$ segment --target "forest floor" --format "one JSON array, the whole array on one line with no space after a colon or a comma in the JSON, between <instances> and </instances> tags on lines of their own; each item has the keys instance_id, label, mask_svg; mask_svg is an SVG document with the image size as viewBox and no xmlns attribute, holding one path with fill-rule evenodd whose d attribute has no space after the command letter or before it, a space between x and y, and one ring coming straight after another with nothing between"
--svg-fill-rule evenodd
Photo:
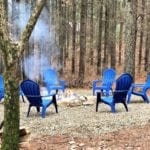
<instances>
[{"instance_id":1,"label":"forest floor","mask_svg":"<svg viewBox=\"0 0 150 150\"><path fill-rule=\"evenodd\" d=\"M99 134L88 134L88 136L77 136L70 134L70 127L67 129L69 130L62 134L60 130L58 133L52 135L48 135L40 134L37 136L32 136L29 142L29 144L28 149L24 148L20 149L23 150L149 150L150 148L150 117L149 104L144 104L140 99L140 102L136 102L131 104L129 107L130 110L127 114L122 108L120 109L117 105L117 108L119 112L112 118L113 117L111 113L110 114L108 109L107 107L105 112L102 107L98 108L100 109L96 117L97 120L99 120L99 124L106 126L100 120L100 118L110 119L107 124L109 124L113 126L115 121L111 124L110 120L115 120L116 115L117 116L124 116L120 119L125 120L129 118L129 122L135 119L140 120L139 123L133 122L132 121L131 126L127 126L122 122L121 121L122 127L115 131L110 131L103 133L103 132ZM70 112L70 116L72 112L73 113L72 115L76 114L81 112L81 114L90 112L89 111L92 107L92 112L94 116L95 112L93 112L93 108L95 108L95 106L88 106L86 109L88 110L81 111L86 108L78 106L80 107L70 107L69 110L65 109L66 113ZM81 128L77 128L71 131L78 133L81 132L81 133L86 132L90 130L95 130L94 127L95 125L95 120L93 120L92 115L90 125L88 124L86 126L90 126L92 122L93 122L93 128L89 128L87 127L83 132ZM62 116L67 120L63 121L59 117L60 121L60 126L62 123L62 127L65 123L69 126L74 121L68 121L65 116ZM143 120L148 120L144 124L141 119L144 115L149 117ZM35 120L34 119L35 116L31 116L28 120L31 119ZM83 124L85 120L84 121L82 117L80 123ZM63 115L64 111L60 110L60 114ZM52 117L50 122L53 124L53 116L50 117ZM83 91L79 89L76 91L83 93ZM47 118L43 119L46 120L44 123L48 122ZM55 131L56 129L61 127L57 126L56 125ZM77 118L80 120L79 115ZM73 110L77 111L75 112L71 111ZM51 128L53 128L53 125L51 125ZM118 119L117 118L119 124L119 117ZM87 119L86 117L87 121L88 122L88 117ZM89 91L88 89L88 93L89 95ZM106 112L106 116L104 115ZM102 128L103 131L103 127L99 127ZM93 132L95 131L91 131L89 132ZM138 110L141 109L143 110ZM104 119L103 120L105 123Z\"/></svg>"},{"instance_id":2,"label":"forest floor","mask_svg":"<svg viewBox=\"0 0 150 150\"><path fill-rule=\"evenodd\" d=\"M122 130L110 133L103 134L99 136L91 137L86 138L72 137L69 135L64 135L46 136L42 136L39 138L32 139L30 142L30 150L149 150L150 146L150 123L148 124L143 126L139 126L130 128L122 129Z\"/></svg>"}]
</instances>

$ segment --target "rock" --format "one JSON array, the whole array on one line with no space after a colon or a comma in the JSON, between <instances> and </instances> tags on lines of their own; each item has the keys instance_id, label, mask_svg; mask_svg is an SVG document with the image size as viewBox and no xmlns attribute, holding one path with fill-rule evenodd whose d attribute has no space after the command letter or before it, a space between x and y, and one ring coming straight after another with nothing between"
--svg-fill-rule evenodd
<instances>
[{"instance_id":1,"label":"rock","mask_svg":"<svg viewBox=\"0 0 150 150\"><path fill-rule=\"evenodd\" d=\"M77 143L74 141L70 141L67 143L72 144L70 145Z\"/></svg>"},{"instance_id":2,"label":"rock","mask_svg":"<svg viewBox=\"0 0 150 150\"><path fill-rule=\"evenodd\" d=\"M84 143L80 143L79 146L82 147L86 145Z\"/></svg>"},{"instance_id":3,"label":"rock","mask_svg":"<svg viewBox=\"0 0 150 150\"><path fill-rule=\"evenodd\" d=\"M94 101L88 100L90 101L83 102L83 105L93 105L94 103Z\"/></svg>"}]
</instances>

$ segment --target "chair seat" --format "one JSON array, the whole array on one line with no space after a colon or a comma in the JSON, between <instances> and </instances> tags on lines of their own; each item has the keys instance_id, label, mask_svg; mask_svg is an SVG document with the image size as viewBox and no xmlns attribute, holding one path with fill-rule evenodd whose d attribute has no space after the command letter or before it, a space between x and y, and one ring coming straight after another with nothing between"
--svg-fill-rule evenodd
<instances>
[{"instance_id":1,"label":"chair seat","mask_svg":"<svg viewBox=\"0 0 150 150\"><path fill-rule=\"evenodd\" d=\"M46 99L48 98L42 98L42 105L45 107L49 106L52 102L52 98Z\"/></svg>"},{"instance_id":2,"label":"chair seat","mask_svg":"<svg viewBox=\"0 0 150 150\"><path fill-rule=\"evenodd\" d=\"M133 90L132 94L139 95L143 95L145 94L141 91L136 91L138 92L134 91Z\"/></svg>"},{"instance_id":3,"label":"chair seat","mask_svg":"<svg viewBox=\"0 0 150 150\"><path fill-rule=\"evenodd\" d=\"M48 88L53 89L63 89L63 87L59 85L50 85L50 87Z\"/></svg>"},{"instance_id":4,"label":"chair seat","mask_svg":"<svg viewBox=\"0 0 150 150\"><path fill-rule=\"evenodd\" d=\"M110 89L108 87L103 85L104 86L98 86L97 85L96 90L100 89L101 91L101 89L105 90L106 89Z\"/></svg>"},{"instance_id":5,"label":"chair seat","mask_svg":"<svg viewBox=\"0 0 150 150\"><path fill-rule=\"evenodd\" d=\"M111 105L113 102L113 96L109 96L105 97L106 96L102 97L101 98L102 103L103 102Z\"/></svg>"}]
</instances>

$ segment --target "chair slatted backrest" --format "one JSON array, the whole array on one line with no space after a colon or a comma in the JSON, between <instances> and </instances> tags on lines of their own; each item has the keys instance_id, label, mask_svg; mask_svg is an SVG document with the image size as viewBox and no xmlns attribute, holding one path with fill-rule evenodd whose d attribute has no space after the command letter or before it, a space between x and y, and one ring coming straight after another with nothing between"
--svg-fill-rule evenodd
<instances>
[{"instance_id":1,"label":"chair slatted backrest","mask_svg":"<svg viewBox=\"0 0 150 150\"><path fill-rule=\"evenodd\" d=\"M105 69L103 72L102 79L102 87L104 85L110 87L111 87L115 79L116 73L116 71L114 69L110 68L109 69Z\"/></svg>"},{"instance_id":2,"label":"chair slatted backrest","mask_svg":"<svg viewBox=\"0 0 150 150\"><path fill-rule=\"evenodd\" d=\"M55 69L46 69L48 70L44 70L43 73L43 79L46 84L53 85L58 85L58 80L57 73Z\"/></svg>"},{"instance_id":3,"label":"chair slatted backrest","mask_svg":"<svg viewBox=\"0 0 150 150\"><path fill-rule=\"evenodd\" d=\"M24 80L21 84L21 86L20 84L22 90L24 94L25 95L32 106L41 106L42 104L42 100L41 98L39 85L35 82L31 80Z\"/></svg>"},{"instance_id":4,"label":"chair slatted backrest","mask_svg":"<svg viewBox=\"0 0 150 150\"><path fill-rule=\"evenodd\" d=\"M146 84L149 85L150 85L150 73L147 74Z\"/></svg>"},{"instance_id":5,"label":"chair slatted backrest","mask_svg":"<svg viewBox=\"0 0 150 150\"><path fill-rule=\"evenodd\" d=\"M125 73L121 75L116 81L116 88L114 92L114 99L116 103L118 102L125 101L126 99L127 94L130 88L132 83L133 83L133 79L131 75L127 73Z\"/></svg>"},{"instance_id":6,"label":"chair slatted backrest","mask_svg":"<svg viewBox=\"0 0 150 150\"><path fill-rule=\"evenodd\" d=\"M142 90L142 92L144 92L148 89L150 89L150 73L148 73L147 76L146 82Z\"/></svg>"},{"instance_id":7,"label":"chair slatted backrest","mask_svg":"<svg viewBox=\"0 0 150 150\"><path fill-rule=\"evenodd\" d=\"M3 97L4 98L5 91L4 84L4 80L2 75L0 75L0 101Z\"/></svg>"}]
</instances>

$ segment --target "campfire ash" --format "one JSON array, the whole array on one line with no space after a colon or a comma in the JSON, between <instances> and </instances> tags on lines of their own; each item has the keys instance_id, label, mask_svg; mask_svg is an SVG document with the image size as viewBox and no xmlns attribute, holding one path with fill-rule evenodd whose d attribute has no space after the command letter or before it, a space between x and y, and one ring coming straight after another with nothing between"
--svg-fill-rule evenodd
<instances>
[{"instance_id":1,"label":"campfire ash","mask_svg":"<svg viewBox=\"0 0 150 150\"><path fill-rule=\"evenodd\" d=\"M64 105L70 107L85 105L93 105L95 100L95 97L91 95L86 94L82 95L84 94L80 94L76 92L74 91L76 90L67 89L69 90L65 90L64 94L62 91L58 91L57 98L58 105ZM47 93L47 91L45 87L40 88L42 89L41 92L42 95L46 95ZM51 91L54 92L56 91Z\"/></svg>"}]
</instances>

